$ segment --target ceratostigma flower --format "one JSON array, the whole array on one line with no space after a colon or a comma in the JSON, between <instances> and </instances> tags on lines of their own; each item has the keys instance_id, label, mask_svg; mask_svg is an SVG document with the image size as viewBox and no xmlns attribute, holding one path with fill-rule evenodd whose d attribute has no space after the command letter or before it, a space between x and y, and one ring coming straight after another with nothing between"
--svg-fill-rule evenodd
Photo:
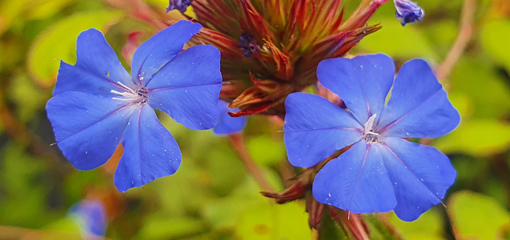
<instances>
[{"instance_id":1,"label":"ceratostigma flower","mask_svg":"<svg viewBox=\"0 0 510 240\"><path fill-rule=\"evenodd\" d=\"M394 4L396 9L396 17L401 20L401 25L404 26L408 23L413 23L417 21L421 21L424 15L424 11L423 10L417 3L407 0L394 0Z\"/></svg>"},{"instance_id":2,"label":"ceratostigma flower","mask_svg":"<svg viewBox=\"0 0 510 240\"><path fill-rule=\"evenodd\" d=\"M363 0L356 11L345 20L341 0L281 0L277 1L263 0L195 0L190 3L197 16L192 18L202 24L204 28L190 40L192 45L209 44L216 46L222 53L221 65L224 81L230 83L223 86L220 98L231 103L229 108L239 108L239 111L232 113L233 116L249 115L259 113L282 116L285 112L283 103L288 94L300 91L317 82L316 69L319 62L327 58L342 56L364 37L380 29L379 25L366 26L367 21L380 5L388 0ZM170 0L170 8L178 2L186 2Z\"/></svg>"},{"instance_id":3,"label":"ceratostigma flower","mask_svg":"<svg viewBox=\"0 0 510 240\"><path fill-rule=\"evenodd\" d=\"M212 128L217 124L219 115L217 106L221 87L220 52L215 47L206 45L196 46L181 52L183 45L202 28L199 24L193 24L187 21L180 21L155 35L140 46L134 54L132 64L132 78L125 70L100 31L92 29L80 33L77 42L77 63L73 66L61 61L53 98L48 101L47 108L48 116L53 126L57 143L64 155L77 169L86 170L97 168L106 162L112 155L121 139L125 149L115 173L114 182L120 191L125 191L133 187L141 186L157 178L173 174L178 169L181 159L180 150L174 138L159 122L153 108L157 108L168 114L176 121L191 129L200 130Z\"/></svg>"},{"instance_id":4,"label":"ceratostigma flower","mask_svg":"<svg viewBox=\"0 0 510 240\"><path fill-rule=\"evenodd\" d=\"M218 101L218 106L220 114L219 121L217 125L213 128L213 132L218 135L228 135L240 132L244 127L246 123L246 118L245 116L239 117L231 117L228 113L228 103L222 100Z\"/></svg>"},{"instance_id":5,"label":"ceratostigma flower","mask_svg":"<svg viewBox=\"0 0 510 240\"><path fill-rule=\"evenodd\" d=\"M460 116L447 98L446 93L425 61L417 59L405 63L394 80L395 67L391 58L382 54L377 54L345 59L340 58L324 60L318 66L318 81L341 98L349 110L345 110L317 95L298 93L290 94L285 103L287 114L285 120L285 142L290 163L298 167L311 167L333 154L337 150L352 145L345 153L327 163L318 173L313 183L313 195L317 201L356 213L383 212L394 210L398 217L407 221L414 220L431 207L442 200L447 190L455 180L456 172L446 156L433 147L421 145L409 141L402 138L432 138L441 136L451 131L459 124ZM389 101L385 107L385 99L391 87L392 91Z\"/></svg>"}]
</instances>

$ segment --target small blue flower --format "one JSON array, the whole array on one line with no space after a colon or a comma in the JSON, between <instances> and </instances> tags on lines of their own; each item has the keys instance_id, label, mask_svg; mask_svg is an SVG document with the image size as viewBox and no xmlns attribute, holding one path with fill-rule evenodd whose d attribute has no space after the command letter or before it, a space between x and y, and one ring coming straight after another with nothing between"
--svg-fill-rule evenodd
<instances>
[{"instance_id":1,"label":"small blue flower","mask_svg":"<svg viewBox=\"0 0 510 240\"><path fill-rule=\"evenodd\" d=\"M242 131L246 123L246 119L244 116L240 117L231 117L228 113L229 110L228 107L229 104L225 101L221 100L218 102L218 106L220 114L219 121L215 128L214 126L213 132L218 135L227 135L234 134L238 132ZM232 111L239 111L236 109L232 109Z\"/></svg>"},{"instance_id":2,"label":"small blue flower","mask_svg":"<svg viewBox=\"0 0 510 240\"><path fill-rule=\"evenodd\" d=\"M397 18L402 20L400 25L404 26L408 23L413 23L417 21L421 21L424 15L424 11L423 10L417 3L407 0L394 0L394 4L396 9L396 16Z\"/></svg>"},{"instance_id":3,"label":"small blue flower","mask_svg":"<svg viewBox=\"0 0 510 240\"><path fill-rule=\"evenodd\" d=\"M186 12L187 8L191 5L192 0L169 0L169 5L167 8L167 12L176 9L182 13Z\"/></svg>"},{"instance_id":4,"label":"small blue flower","mask_svg":"<svg viewBox=\"0 0 510 240\"><path fill-rule=\"evenodd\" d=\"M338 158L330 161L318 173L313 184L313 195L317 201L356 213L383 212L394 210L398 217L406 221L415 220L432 206L441 202L447 190L453 184L457 173L446 156L433 147L421 145L408 141L402 138L432 138L439 137L453 130L460 122L459 114L449 101L445 92L427 63L420 59L414 59L404 64L394 81L395 66L391 58L383 54L356 57L352 59L339 58L323 60L318 66L317 75L320 83L344 100L349 112L319 96L305 93L292 93L286 100L285 134L284 138L290 163L298 167L312 167L337 151L351 145L349 149ZM391 97L385 107L385 99L392 87Z\"/></svg>"},{"instance_id":5,"label":"small blue flower","mask_svg":"<svg viewBox=\"0 0 510 240\"><path fill-rule=\"evenodd\" d=\"M89 170L101 166L111 157L121 139L124 151L115 173L114 182L118 189L122 191L141 186L158 178L173 174L179 167L181 160L181 152L174 138L159 121L154 111L154 107L168 114L176 121L191 129L202 130L214 127L218 123L219 113L217 106L222 79L220 71L220 53L217 48L207 45L196 46L181 52L184 44L201 29L201 25L185 21L180 21L155 35L140 46L133 55L132 68L132 78L126 71L105 39L102 33L95 29L86 30L80 34L77 41L77 63L73 66L61 61L53 98L48 101L46 109L54 130L57 143L64 155L78 170Z\"/></svg>"},{"instance_id":6,"label":"small blue flower","mask_svg":"<svg viewBox=\"0 0 510 240\"><path fill-rule=\"evenodd\" d=\"M69 214L78 224L81 231L84 239L100 239L96 237L104 237L107 227L107 221L106 212L103 203L97 200L84 200L75 205L70 209Z\"/></svg>"}]
</instances>

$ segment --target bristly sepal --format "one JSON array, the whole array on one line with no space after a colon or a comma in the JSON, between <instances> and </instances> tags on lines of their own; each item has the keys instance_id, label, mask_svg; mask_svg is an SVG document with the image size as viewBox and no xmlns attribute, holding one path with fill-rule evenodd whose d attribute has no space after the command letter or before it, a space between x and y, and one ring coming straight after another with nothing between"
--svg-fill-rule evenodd
<instances>
[{"instance_id":1,"label":"bristly sepal","mask_svg":"<svg viewBox=\"0 0 510 240\"><path fill-rule=\"evenodd\" d=\"M200 0L195 0L191 3L196 14L196 21L203 25L204 29L191 40L192 44L210 44L215 46L222 52L222 73L225 81L237 84L233 85L224 84L221 98L231 103L229 107L236 107L241 110L231 114L237 116L261 113L269 115L285 116L283 104L288 94L301 91L317 83L316 70L318 63L324 59L343 56L364 37L380 29L379 25L367 26L367 21L380 5L389 0L363 0L355 12L345 22L342 1L320 0Z\"/></svg>"}]
</instances>

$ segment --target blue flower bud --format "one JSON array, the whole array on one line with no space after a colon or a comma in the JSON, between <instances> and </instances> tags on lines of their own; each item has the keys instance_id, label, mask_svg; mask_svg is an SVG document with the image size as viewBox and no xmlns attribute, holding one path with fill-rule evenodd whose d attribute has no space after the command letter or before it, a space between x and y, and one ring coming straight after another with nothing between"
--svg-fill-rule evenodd
<instances>
[{"instance_id":1,"label":"blue flower bud","mask_svg":"<svg viewBox=\"0 0 510 240\"><path fill-rule=\"evenodd\" d=\"M413 23L417 21L421 21L424 15L424 11L423 10L417 3L407 0L394 0L394 4L396 9L396 16L397 18L402 20L401 25L404 26L408 23Z\"/></svg>"},{"instance_id":2,"label":"blue flower bud","mask_svg":"<svg viewBox=\"0 0 510 240\"><path fill-rule=\"evenodd\" d=\"M184 13L191 4L192 0L171 0L169 1L169 5L167 8L167 12L168 12L175 9L179 10L182 13Z\"/></svg>"},{"instance_id":3,"label":"blue flower bud","mask_svg":"<svg viewBox=\"0 0 510 240\"><path fill-rule=\"evenodd\" d=\"M253 56L253 51L257 51L259 47L258 46L255 37L248 33L245 32L240 36L239 45L243 53L246 57L249 57Z\"/></svg>"}]
</instances>

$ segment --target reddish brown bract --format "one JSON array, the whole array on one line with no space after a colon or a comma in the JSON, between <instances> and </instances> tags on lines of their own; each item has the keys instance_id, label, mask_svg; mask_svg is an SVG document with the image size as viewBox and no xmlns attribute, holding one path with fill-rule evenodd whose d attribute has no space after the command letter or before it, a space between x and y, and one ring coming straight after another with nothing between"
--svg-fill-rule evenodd
<instances>
[{"instance_id":1,"label":"reddish brown bract","mask_svg":"<svg viewBox=\"0 0 510 240\"><path fill-rule=\"evenodd\" d=\"M208 44L216 46L222 53L222 71L225 84L220 97L231 103L230 108L240 108L239 112L231 113L232 117L260 113L283 117L285 113L283 102L288 94L300 91L316 83L316 66L324 59L343 56L365 36L380 29L380 25L366 26L366 22L379 6L388 0L363 0L359 7L346 21L342 21L344 11L339 0L193 0L192 5L197 16L195 20L205 27L191 39L191 45ZM248 48L241 46L239 42L242 36L253 36L253 43L259 46Z\"/></svg>"}]
</instances>

